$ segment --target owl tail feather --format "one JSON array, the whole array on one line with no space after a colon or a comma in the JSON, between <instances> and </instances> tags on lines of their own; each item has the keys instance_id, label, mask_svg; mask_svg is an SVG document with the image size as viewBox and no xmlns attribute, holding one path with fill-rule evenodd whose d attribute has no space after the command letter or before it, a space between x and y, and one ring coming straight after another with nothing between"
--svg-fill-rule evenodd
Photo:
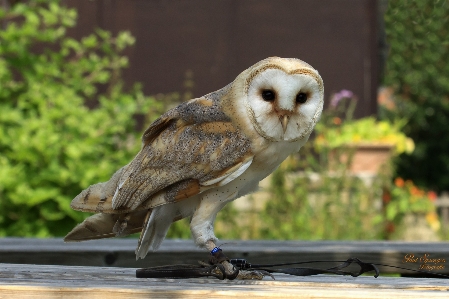
<instances>
[{"instance_id":1,"label":"owl tail feather","mask_svg":"<svg viewBox=\"0 0 449 299\"><path fill-rule=\"evenodd\" d=\"M147 213L152 213L145 210L137 212L125 214L105 214L101 213L92 215L79 224L66 235L64 239L65 242L74 242L98 239L115 237L120 236L125 236L134 233L140 232L142 229L142 224Z\"/></svg>"},{"instance_id":2,"label":"owl tail feather","mask_svg":"<svg viewBox=\"0 0 449 299\"><path fill-rule=\"evenodd\" d=\"M155 207L153 211L148 213L146 217L143 225L143 229L140 237L136 251L136 261L140 258L143 259L147 254L149 250L153 251L157 250L160 246L166 235L170 226L173 222L184 218L183 216L179 215L175 211L170 205Z\"/></svg>"}]
</instances>

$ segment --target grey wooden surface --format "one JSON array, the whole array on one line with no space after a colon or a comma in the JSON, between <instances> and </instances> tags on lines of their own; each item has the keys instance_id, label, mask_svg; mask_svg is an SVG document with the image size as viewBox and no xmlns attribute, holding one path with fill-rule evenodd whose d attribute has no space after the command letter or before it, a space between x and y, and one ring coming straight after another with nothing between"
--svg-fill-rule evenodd
<instances>
[{"instance_id":1,"label":"grey wooden surface","mask_svg":"<svg viewBox=\"0 0 449 299\"><path fill-rule=\"evenodd\" d=\"M248 296L260 298L449 298L449 285L447 280L439 279L408 278L400 277L382 277L376 278L364 276L355 278L329 275L321 275L310 277L297 277L286 275L275 275L276 280L266 279L259 281L223 281L213 278L191 279L147 279L135 278L135 268L74 266L32 265L12 264L0 264L0 298L121 298L221 298L244 297Z\"/></svg>"},{"instance_id":2,"label":"grey wooden surface","mask_svg":"<svg viewBox=\"0 0 449 299\"><path fill-rule=\"evenodd\" d=\"M208 260L208 253L202 249L197 248L191 240L165 240L159 250L155 252L150 252L144 260L136 261L134 251L137 244L137 239L111 239L99 240L76 243L64 243L61 238L47 239L13 238L0 238L0 263L63 265L86 266L106 266L139 268L159 265L183 263L192 263L196 264L198 260ZM244 258L254 264L320 260L339 261L352 257L356 257L366 262L381 264L387 264L417 270L422 263L418 260L414 263L403 263L405 255L412 254L418 259L427 254L431 258L445 259L445 262L439 263L444 267L436 272L449 275L449 242L425 243L416 242L362 241L221 241L223 251L229 258ZM411 273L404 270L383 267L379 267L382 273Z\"/></svg>"}]
</instances>

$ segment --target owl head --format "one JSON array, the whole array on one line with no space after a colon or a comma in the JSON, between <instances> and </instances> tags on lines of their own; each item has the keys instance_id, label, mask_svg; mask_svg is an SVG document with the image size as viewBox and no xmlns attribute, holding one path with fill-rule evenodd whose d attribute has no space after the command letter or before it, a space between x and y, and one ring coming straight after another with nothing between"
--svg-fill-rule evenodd
<instances>
[{"instance_id":1,"label":"owl head","mask_svg":"<svg viewBox=\"0 0 449 299\"><path fill-rule=\"evenodd\" d=\"M308 64L298 59L288 59L276 57L271 57L257 63L240 74L234 82L239 85L238 92L234 93L243 104L246 115L259 135L271 141L287 141L291 142L303 139L309 136L322 113L324 88L322 79L316 70Z\"/></svg>"}]
</instances>

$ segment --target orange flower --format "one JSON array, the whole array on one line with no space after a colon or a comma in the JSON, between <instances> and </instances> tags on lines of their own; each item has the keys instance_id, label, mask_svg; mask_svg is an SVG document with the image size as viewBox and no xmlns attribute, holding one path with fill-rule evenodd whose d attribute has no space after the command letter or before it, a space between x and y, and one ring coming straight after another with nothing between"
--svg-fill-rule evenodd
<instances>
[{"instance_id":1,"label":"orange flower","mask_svg":"<svg viewBox=\"0 0 449 299\"><path fill-rule=\"evenodd\" d=\"M404 181L402 178L398 177L399 178L396 178L394 182L397 187L401 188L403 187L405 182Z\"/></svg>"},{"instance_id":2,"label":"orange flower","mask_svg":"<svg viewBox=\"0 0 449 299\"><path fill-rule=\"evenodd\" d=\"M334 117L333 119L333 123L336 125L340 125L342 122L342 120L338 117Z\"/></svg>"},{"instance_id":3,"label":"orange flower","mask_svg":"<svg viewBox=\"0 0 449 299\"><path fill-rule=\"evenodd\" d=\"M427 194L427 198L428 196L429 200L434 201L437 199L437 195L434 191L429 191Z\"/></svg>"},{"instance_id":4,"label":"orange flower","mask_svg":"<svg viewBox=\"0 0 449 299\"><path fill-rule=\"evenodd\" d=\"M412 186L410 191L412 195L420 196L424 195L424 192L415 186Z\"/></svg>"}]
</instances>

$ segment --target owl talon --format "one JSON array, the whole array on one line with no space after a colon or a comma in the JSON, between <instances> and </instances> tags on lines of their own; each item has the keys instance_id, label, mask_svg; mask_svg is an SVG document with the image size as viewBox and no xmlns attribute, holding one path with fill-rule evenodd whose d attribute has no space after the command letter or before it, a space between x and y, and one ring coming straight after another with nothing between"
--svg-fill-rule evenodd
<instances>
[{"instance_id":1,"label":"owl talon","mask_svg":"<svg viewBox=\"0 0 449 299\"><path fill-rule=\"evenodd\" d=\"M237 279L246 280L262 280L265 276L269 276L274 280L275 280L274 276L270 273L266 271L260 270L240 270L237 276Z\"/></svg>"},{"instance_id":2,"label":"owl talon","mask_svg":"<svg viewBox=\"0 0 449 299\"><path fill-rule=\"evenodd\" d=\"M266 276L270 276L274 280L275 280L274 276L270 273L266 271L262 270L240 270L230 263L228 258L223 254L222 250L218 247L214 247L211 252L211 256L209 262L209 263L213 265L220 264L224 266L225 270L225 278L229 280L239 279L244 280L262 280Z\"/></svg>"}]
</instances>

